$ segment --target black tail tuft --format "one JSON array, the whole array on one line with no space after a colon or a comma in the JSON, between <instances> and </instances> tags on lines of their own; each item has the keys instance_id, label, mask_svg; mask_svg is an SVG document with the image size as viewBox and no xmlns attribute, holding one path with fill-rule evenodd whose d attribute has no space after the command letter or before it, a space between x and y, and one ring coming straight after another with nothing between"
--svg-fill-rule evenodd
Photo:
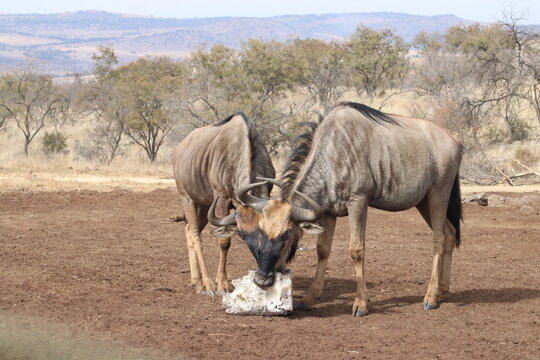
<instances>
[{"instance_id":1,"label":"black tail tuft","mask_svg":"<svg viewBox=\"0 0 540 360\"><path fill-rule=\"evenodd\" d=\"M462 219L462 207L460 187L459 178L459 174L456 175L453 186L451 192L449 200L446 214L447 218L455 228L456 234L455 243L456 247L459 247L461 242L460 223Z\"/></svg>"}]
</instances>

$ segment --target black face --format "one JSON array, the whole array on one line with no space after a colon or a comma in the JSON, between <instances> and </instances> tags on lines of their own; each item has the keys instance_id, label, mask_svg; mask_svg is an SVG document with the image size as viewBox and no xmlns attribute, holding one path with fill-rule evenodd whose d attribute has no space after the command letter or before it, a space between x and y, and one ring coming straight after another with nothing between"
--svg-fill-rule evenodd
<instances>
[{"instance_id":1,"label":"black face","mask_svg":"<svg viewBox=\"0 0 540 360\"><path fill-rule=\"evenodd\" d=\"M269 239L267 235L259 227L254 231L249 233L240 231L239 235L247 244L257 262L258 268L254 280L255 284L264 289L273 285L276 271L276 266L279 262L278 270L283 272L285 263L290 261L294 257L299 237L293 236L297 232L292 229L288 230L273 239ZM286 259L279 260L283 257L283 253L286 255ZM290 249L283 249L289 245Z\"/></svg>"}]
</instances>

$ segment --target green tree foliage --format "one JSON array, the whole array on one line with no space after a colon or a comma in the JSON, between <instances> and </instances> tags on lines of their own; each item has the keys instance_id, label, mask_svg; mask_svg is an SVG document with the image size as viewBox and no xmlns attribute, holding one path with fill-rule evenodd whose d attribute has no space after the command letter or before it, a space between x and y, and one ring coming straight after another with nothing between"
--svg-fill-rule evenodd
<instances>
[{"instance_id":1,"label":"green tree foliage","mask_svg":"<svg viewBox=\"0 0 540 360\"><path fill-rule=\"evenodd\" d=\"M314 102L320 106L325 114L329 112L334 105L338 102L347 88L348 71L345 60L346 56L346 47L340 43L334 42L326 42L314 39L307 39L305 40L296 40L290 44L290 51L301 72L298 79L300 85L306 89Z\"/></svg>"},{"instance_id":2,"label":"green tree foliage","mask_svg":"<svg viewBox=\"0 0 540 360\"><path fill-rule=\"evenodd\" d=\"M250 118L257 121L257 125L270 151L275 152L282 146L290 141L294 136L292 129L298 121L298 116L304 109L304 102L286 101L287 97L294 93L298 87L301 74L301 66L294 55L292 49L284 44L274 41L266 42L259 40L250 40L242 45L240 56L240 64L244 82L244 88L243 92L245 96L241 104L242 108L247 110Z\"/></svg>"},{"instance_id":3,"label":"green tree foliage","mask_svg":"<svg viewBox=\"0 0 540 360\"><path fill-rule=\"evenodd\" d=\"M348 48L346 60L349 71L350 82L356 89L359 95L365 94L371 97L383 94L387 89L392 87L404 77L408 70L409 64L406 56L408 51L408 47L402 38L396 35L391 29L374 30L362 25L357 28L356 32L352 35L347 44Z\"/></svg>"},{"instance_id":4,"label":"green tree foliage","mask_svg":"<svg viewBox=\"0 0 540 360\"><path fill-rule=\"evenodd\" d=\"M300 106L293 104L285 104L284 98L289 95L298 84L301 70L290 48L284 44L274 41L266 42L258 40L251 40L242 44L240 51L217 44L208 50L200 49L192 54L189 64L190 81L184 97L184 114L191 118L193 126L202 126L220 120L229 115L238 111L244 111L251 120L256 121L271 151L275 150L285 141L293 137L288 128L289 120L296 115Z\"/></svg>"},{"instance_id":5,"label":"green tree foliage","mask_svg":"<svg viewBox=\"0 0 540 360\"><path fill-rule=\"evenodd\" d=\"M276 41L265 42L260 40L250 40L242 45L240 66L244 74L246 91L250 107L250 114L255 119L263 116L265 106L270 103L283 96L289 91L293 90L298 82L300 71L298 64L291 56L290 49L283 44Z\"/></svg>"},{"instance_id":6,"label":"green tree foliage","mask_svg":"<svg viewBox=\"0 0 540 360\"><path fill-rule=\"evenodd\" d=\"M436 52L442 49L444 45L443 38L442 34L436 33L432 33L421 31L415 37L411 45L413 49L420 51L421 53L432 52Z\"/></svg>"},{"instance_id":7,"label":"green tree foliage","mask_svg":"<svg viewBox=\"0 0 540 360\"><path fill-rule=\"evenodd\" d=\"M469 26L458 25L451 27L444 36L444 43L447 50L454 53L458 52L468 54L474 54L479 57L485 57L493 56L498 52L508 50L512 50L515 46L511 36L503 30L500 24L496 24L482 25L477 23Z\"/></svg>"},{"instance_id":8,"label":"green tree foliage","mask_svg":"<svg viewBox=\"0 0 540 360\"><path fill-rule=\"evenodd\" d=\"M184 110L193 121L193 126L203 126L218 121L240 109L245 93L238 51L223 45L215 45L208 51L200 49L192 53L189 61L190 75L190 90L188 95L184 100Z\"/></svg>"},{"instance_id":9,"label":"green tree foliage","mask_svg":"<svg viewBox=\"0 0 540 360\"><path fill-rule=\"evenodd\" d=\"M115 77L114 69L118 64L118 59L115 53L113 48L108 46L98 46L97 51L99 52L92 55L92 59L94 63L94 75L97 81L100 83L107 81Z\"/></svg>"}]
</instances>

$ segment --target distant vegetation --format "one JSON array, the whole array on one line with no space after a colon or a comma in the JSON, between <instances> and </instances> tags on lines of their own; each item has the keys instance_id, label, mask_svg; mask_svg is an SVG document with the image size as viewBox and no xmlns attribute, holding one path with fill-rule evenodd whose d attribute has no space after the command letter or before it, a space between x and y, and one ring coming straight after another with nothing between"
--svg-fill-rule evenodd
<instances>
[{"instance_id":1,"label":"distant vegetation","mask_svg":"<svg viewBox=\"0 0 540 360\"><path fill-rule=\"evenodd\" d=\"M285 41L293 39L338 40L348 38L359 24L363 24L375 30L379 30L386 26L396 30L396 34L410 42L419 31L446 31L449 27L459 24L470 24L471 22L451 15L433 16L423 16L395 13L358 13L280 16L265 18L227 17L192 19L180 19L134 16L95 11L81 11L72 13L52 14L0 14L0 71L8 70L30 58L40 62L47 72L58 74L89 72L92 66L89 49L105 44L114 48L123 64L145 55L165 55L175 57L184 57L203 43L210 47L219 44L238 49L242 42L249 39Z\"/></svg>"},{"instance_id":2,"label":"distant vegetation","mask_svg":"<svg viewBox=\"0 0 540 360\"><path fill-rule=\"evenodd\" d=\"M540 121L540 40L538 30L519 24L519 19L510 18L496 24L455 25L443 33L419 33L411 44L389 29L374 30L362 25L349 37L342 41L326 41L314 39L283 41L246 40L238 49L221 44L198 49L182 60L164 56L144 57L120 67L114 47L99 46L92 57L93 78L77 77L70 83L59 83L29 67L22 71L3 73L0 78L0 126L18 129L23 139L22 147L26 155L30 154L29 146L44 129L55 129L43 139L43 150L58 157L68 152L64 126L76 123L85 125L87 130L70 151L82 159L107 164L123 157L130 146L138 146L150 162L155 162L164 144L172 137L174 143L192 129L218 121L240 109L256 122L272 154L287 150L304 121L311 121L329 112L340 100L359 100L383 110L406 93L411 104L403 110L414 116L429 119L447 128L463 142L466 160L461 174L472 182L488 183L523 172L533 172L538 162L537 148L516 147L511 166L486 151L497 144L538 142Z\"/></svg>"}]
</instances>

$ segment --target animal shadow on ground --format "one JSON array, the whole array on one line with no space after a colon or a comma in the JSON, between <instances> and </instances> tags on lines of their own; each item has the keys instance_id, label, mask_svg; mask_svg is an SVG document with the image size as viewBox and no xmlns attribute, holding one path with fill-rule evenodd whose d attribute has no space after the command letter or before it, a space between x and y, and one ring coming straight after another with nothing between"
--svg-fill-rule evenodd
<instances>
[{"instance_id":1,"label":"animal shadow on ground","mask_svg":"<svg viewBox=\"0 0 540 360\"><path fill-rule=\"evenodd\" d=\"M458 291L454 292L450 291L447 295L443 303L455 303L459 306L465 306L473 304L513 303L524 300L540 298L540 290L529 288L503 288L499 289L474 289ZM370 303L372 313L386 313L395 312L399 307L417 303L420 305L424 295L423 293L419 295L399 296L377 301Z\"/></svg>"},{"instance_id":2,"label":"animal shadow on ground","mask_svg":"<svg viewBox=\"0 0 540 360\"><path fill-rule=\"evenodd\" d=\"M328 317L338 316L351 311L352 302L354 298L356 290L356 281L353 279L331 278L327 277L324 281L324 285L322 294L318 299L312 310L306 311L301 311L295 310L293 316L297 318L310 317L319 317L323 318ZM296 307L310 287L313 279L312 277L294 276L295 287L293 291L294 301ZM369 282L367 284L368 288L375 285Z\"/></svg>"},{"instance_id":3,"label":"animal shadow on ground","mask_svg":"<svg viewBox=\"0 0 540 360\"><path fill-rule=\"evenodd\" d=\"M353 304L356 288L356 281L336 278L326 278L323 293L311 311L294 311L293 316L297 318L312 317L322 317L320 318L339 316L350 312ZM459 290L454 292L450 291L446 296L445 303L454 303L460 306L465 306L473 304L479 304L514 303L520 301L540 298L540 289L528 288L501 288L499 289L477 289ZM398 308L414 304L418 304L419 308L424 296L423 290L418 295L396 296L380 300L370 301L370 312L382 314L396 312ZM299 303L303 295L311 283L311 278L301 277L295 279L298 284L298 289L301 293L295 293L295 306ZM368 289L376 287L371 283L367 283Z\"/></svg>"},{"instance_id":4,"label":"animal shadow on ground","mask_svg":"<svg viewBox=\"0 0 540 360\"><path fill-rule=\"evenodd\" d=\"M446 302L451 303L456 303L460 306L464 306L472 304L482 304L505 303L514 303L519 301L540 298L540 289L528 288L515 288L488 289L473 289L451 292L447 297Z\"/></svg>"}]
</instances>

